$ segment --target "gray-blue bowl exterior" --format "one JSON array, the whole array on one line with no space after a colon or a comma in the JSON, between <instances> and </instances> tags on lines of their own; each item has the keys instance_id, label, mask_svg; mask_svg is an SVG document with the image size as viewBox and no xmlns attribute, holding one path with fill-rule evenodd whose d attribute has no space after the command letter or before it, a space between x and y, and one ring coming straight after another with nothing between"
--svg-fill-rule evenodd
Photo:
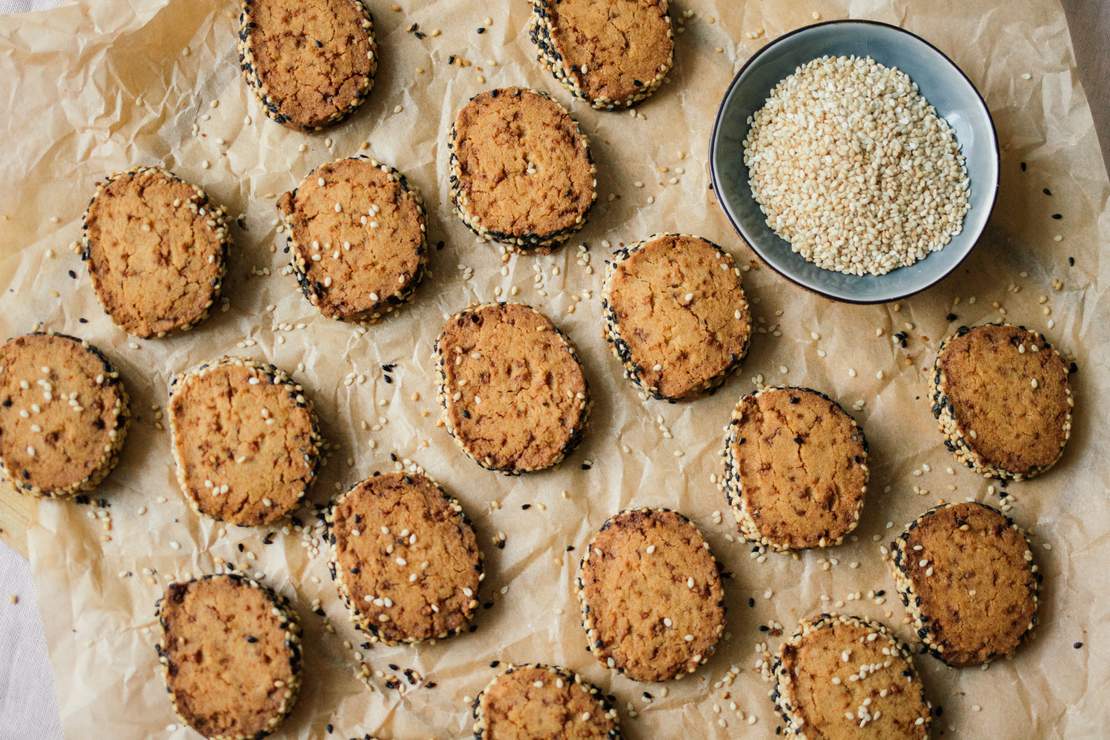
<instances>
[{"instance_id":1,"label":"gray-blue bowl exterior","mask_svg":"<svg viewBox=\"0 0 1110 740\"><path fill-rule=\"evenodd\" d=\"M828 22L800 28L769 43L754 55L734 77L719 108L710 142L710 171L717 200L735 229L770 267L797 284L832 299L856 303L878 303L901 299L932 286L956 269L973 248L984 229L996 200L999 184L999 154L997 134L986 103L969 79L949 58L925 40L900 28L879 22L850 20ZM880 276L855 276L820 268L792 251L789 244L772 231L751 192L747 168L743 161L743 143L749 128L748 118L761 108L774 86L799 66L823 55L869 56L882 64L900 68L917 84L922 95L952 127L965 158L970 182L970 200L962 231L944 247L911 266L899 268Z\"/></svg>"}]
</instances>

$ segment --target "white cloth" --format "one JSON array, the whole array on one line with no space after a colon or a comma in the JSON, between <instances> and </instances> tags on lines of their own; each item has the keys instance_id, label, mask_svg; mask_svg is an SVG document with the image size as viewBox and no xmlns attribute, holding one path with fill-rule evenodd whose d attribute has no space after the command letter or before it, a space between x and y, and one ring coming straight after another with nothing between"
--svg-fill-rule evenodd
<instances>
[{"instance_id":1,"label":"white cloth","mask_svg":"<svg viewBox=\"0 0 1110 740\"><path fill-rule=\"evenodd\" d=\"M51 9L64 4L67 0L0 0L0 15L12 14Z\"/></svg>"},{"instance_id":2,"label":"white cloth","mask_svg":"<svg viewBox=\"0 0 1110 740\"><path fill-rule=\"evenodd\" d=\"M62 734L44 633L28 563L17 553L0 541L0 740L32 738L47 740L62 738ZM10 602L13 595L19 599L15 605Z\"/></svg>"}]
</instances>

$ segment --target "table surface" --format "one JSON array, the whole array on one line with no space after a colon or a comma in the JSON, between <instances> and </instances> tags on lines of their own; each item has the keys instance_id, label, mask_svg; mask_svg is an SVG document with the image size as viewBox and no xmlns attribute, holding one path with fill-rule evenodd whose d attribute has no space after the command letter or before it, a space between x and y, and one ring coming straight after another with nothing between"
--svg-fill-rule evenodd
<instances>
[{"instance_id":1,"label":"table surface","mask_svg":"<svg viewBox=\"0 0 1110 740\"><path fill-rule=\"evenodd\" d=\"M1089 100L1103 152L1104 163L1110 164L1110 82L1110 48L1105 43L1105 39L1110 37L1110 3L1103 0L1063 0L1083 84ZM26 558L27 554L26 530L31 520L36 501L15 491L6 485L0 485L0 539Z\"/></svg>"}]
</instances>

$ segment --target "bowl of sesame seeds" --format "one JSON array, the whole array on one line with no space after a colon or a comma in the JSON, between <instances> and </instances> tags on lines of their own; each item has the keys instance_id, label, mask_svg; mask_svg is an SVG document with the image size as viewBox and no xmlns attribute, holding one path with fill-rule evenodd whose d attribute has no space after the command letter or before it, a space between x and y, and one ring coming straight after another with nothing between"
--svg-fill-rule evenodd
<instances>
[{"instance_id":1,"label":"bowl of sesame seeds","mask_svg":"<svg viewBox=\"0 0 1110 740\"><path fill-rule=\"evenodd\" d=\"M857 303L879 303L901 299L932 286L956 269L978 242L994 205L999 185L998 137L987 104L966 75L943 53L923 39L901 28L873 21L833 21L805 27L775 39L754 55L735 76L720 105L710 141L710 167L716 198L735 229L771 268L803 287L832 299Z\"/></svg>"}]
</instances>

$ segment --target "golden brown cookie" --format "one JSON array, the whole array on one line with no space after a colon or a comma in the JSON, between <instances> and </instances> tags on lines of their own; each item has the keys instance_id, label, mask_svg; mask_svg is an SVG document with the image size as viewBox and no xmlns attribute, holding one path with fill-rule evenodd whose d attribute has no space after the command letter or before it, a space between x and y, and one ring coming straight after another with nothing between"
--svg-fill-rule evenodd
<instances>
[{"instance_id":1,"label":"golden brown cookie","mask_svg":"<svg viewBox=\"0 0 1110 740\"><path fill-rule=\"evenodd\" d=\"M575 96L587 100L597 109L611 110L631 106L647 97L661 85L673 64L674 46L673 33L667 0L532 0L533 14L529 29L531 39L538 49L538 59Z\"/></svg>"},{"instance_id":2,"label":"golden brown cookie","mask_svg":"<svg viewBox=\"0 0 1110 740\"><path fill-rule=\"evenodd\" d=\"M186 582L170 584L156 607L163 634L157 649L168 693L178 715L187 724L206 738L249 740L269 735L293 709L301 682L301 630L297 617L287 600L256 581L236 574L206 576Z\"/></svg>"},{"instance_id":3,"label":"golden brown cookie","mask_svg":"<svg viewBox=\"0 0 1110 740\"><path fill-rule=\"evenodd\" d=\"M747 354L752 328L748 304L741 286L740 273L731 256L715 244L699 237L665 233L616 251L608 264L601 302L606 321L606 337L629 378L655 399L681 400L718 388Z\"/></svg>"},{"instance_id":4,"label":"golden brown cookie","mask_svg":"<svg viewBox=\"0 0 1110 740\"><path fill-rule=\"evenodd\" d=\"M245 79L258 96L268 116L275 121L298 130L314 131L339 121L359 107L370 94L378 63L372 16L362 0L243 0L240 17L239 46L240 63Z\"/></svg>"},{"instance_id":5,"label":"golden brown cookie","mask_svg":"<svg viewBox=\"0 0 1110 740\"><path fill-rule=\"evenodd\" d=\"M926 738L931 724L931 709L908 649L882 624L852 616L821 614L802 621L792 638L782 644L772 667L775 684L771 694L772 700L785 722L787 735L828 740L853 740L857 738Z\"/></svg>"},{"instance_id":6,"label":"golden brown cookie","mask_svg":"<svg viewBox=\"0 0 1110 740\"><path fill-rule=\"evenodd\" d=\"M546 94L528 89L512 87L487 91L474 96L457 114L447 142L451 157L450 189L452 202L463 221L480 237L492 239L516 251L549 251L583 226L597 195L596 171L586 138L565 109Z\"/></svg>"},{"instance_id":7,"label":"golden brown cookie","mask_svg":"<svg viewBox=\"0 0 1110 740\"><path fill-rule=\"evenodd\" d=\"M479 585L483 578L483 560L474 531L460 504L427 476L414 473L376 474L358 484L337 499L327 514L332 548L331 573L356 626L376 641L392 644L447 638L467 628L479 603L477 599Z\"/></svg>"},{"instance_id":8,"label":"golden brown cookie","mask_svg":"<svg viewBox=\"0 0 1110 740\"><path fill-rule=\"evenodd\" d=\"M1071 431L1073 401L1069 381L1069 365L1041 334L1016 325L988 324L972 328L962 327L942 343L934 365L932 384L933 415L938 419L948 449L965 465L986 477L1016 480L1028 479L1047 470L1060 458Z\"/></svg>"},{"instance_id":9,"label":"golden brown cookie","mask_svg":"<svg viewBox=\"0 0 1110 740\"><path fill-rule=\"evenodd\" d=\"M424 276L428 261L425 208L419 194L398 171L373 159L358 157L327 163L310 172L297 189L282 196L277 205L288 230L292 266L305 296L328 318L372 323L407 300Z\"/></svg>"},{"instance_id":10,"label":"golden brown cookie","mask_svg":"<svg viewBox=\"0 0 1110 740\"><path fill-rule=\"evenodd\" d=\"M446 427L465 453L485 468L512 474L542 470L556 465L579 443L589 415L589 391L583 369L572 344L543 314L523 304L484 304L461 311L449 319L434 345L440 398Z\"/></svg>"},{"instance_id":11,"label":"golden brown cookie","mask_svg":"<svg viewBox=\"0 0 1110 740\"><path fill-rule=\"evenodd\" d=\"M82 258L87 264L97 298L116 324L127 332L140 337L161 337L175 330L187 330L203 320L219 295L231 241L225 210L211 202L203 190L160 168L141 167L113 175L99 185L84 214Z\"/></svg>"},{"instance_id":12,"label":"golden brown cookie","mask_svg":"<svg viewBox=\"0 0 1110 740\"><path fill-rule=\"evenodd\" d=\"M868 448L862 429L835 401L815 390L793 387L768 387L740 398L726 430L724 457L724 489L743 537L779 551L837 545L858 525L869 477Z\"/></svg>"},{"instance_id":13,"label":"golden brown cookie","mask_svg":"<svg viewBox=\"0 0 1110 740\"><path fill-rule=\"evenodd\" d=\"M976 665L1011 655L1036 625L1039 589L1042 576L1036 564L1026 535L1012 520L985 504L969 502L937 506L916 519L891 545L891 566L900 596L916 625L918 636L934 656L954 667Z\"/></svg>"},{"instance_id":14,"label":"golden brown cookie","mask_svg":"<svg viewBox=\"0 0 1110 740\"><path fill-rule=\"evenodd\" d=\"M590 542L578 569L577 586L588 643L587 647L599 661L636 681L664 681L696 671L714 652L725 625L724 598L718 564L697 527L681 514L665 509L642 509L625 510L608 519Z\"/></svg>"},{"instance_id":15,"label":"golden brown cookie","mask_svg":"<svg viewBox=\"0 0 1110 740\"><path fill-rule=\"evenodd\" d=\"M103 353L83 340L57 333L35 333L11 339L0 348L0 474L22 492L40 496L59 497L94 488L114 466L125 438L130 418L128 394L119 376Z\"/></svg>"},{"instance_id":16,"label":"golden brown cookie","mask_svg":"<svg viewBox=\"0 0 1110 740\"><path fill-rule=\"evenodd\" d=\"M323 445L311 405L301 387L283 371L271 365L237 357L226 357L194 368L171 382L168 413L179 484L196 512L241 526L263 526L283 519L303 500L319 466Z\"/></svg>"},{"instance_id":17,"label":"golden brown cookie","mask_svg":"<svg viewBox=\"0 0 1110 740\"><path fill-rule=\"evenodd\" d=\"M598 688L568 669L541 664L511 665L505 672L494 678L473 702L474 740L598 740L621 737L617 711Z\"/></svg>"}]
</instances>

